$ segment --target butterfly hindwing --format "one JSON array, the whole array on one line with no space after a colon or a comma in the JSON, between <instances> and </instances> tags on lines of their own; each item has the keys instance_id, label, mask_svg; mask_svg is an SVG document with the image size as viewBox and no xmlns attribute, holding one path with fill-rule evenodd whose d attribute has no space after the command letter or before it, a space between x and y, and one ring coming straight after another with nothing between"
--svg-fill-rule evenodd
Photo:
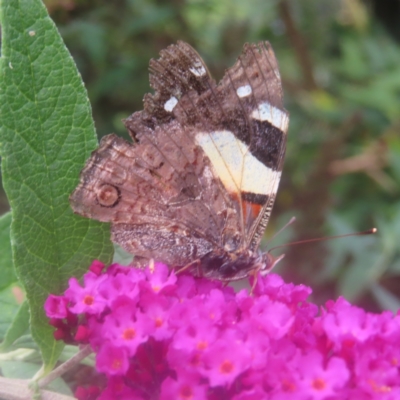
<instances>
[{"instance_id":1,"label":"butterfly hindwing","mask_svg":"<svg viewBox=\"0 0 400 400\"><path fill-rule=\"evenodd\" d=\"M70 198L74 211L84 216L106 222L112 222L112 239L126 250L136 255L147 258L159 258L162 251L175 251L176 255L162 260L173 265L181 265L182 254L192 254L195 259L204 255L203 251L211 247L220 245L221 232L225 225L226 203L211 173L210 166L204 163L201 152L195 152L186 159L186 163L175 162L172 167L162 155L164 147L155 147L147 143L133 145L114 135L109 135L102 139L99 148L93 153L81 175L81 182ZM216 199L212 211L204 201L204 195ZM195 171L197 175L188 172L186 167L190 164L199 166ZM153 245L149 245L149 236L151 232L158 232L153 238ZM162 133L156 130L155 138L162 138ZM156 240L169 235L170 240ZM216 207L221 210L221 214L216 215ZM169 123L169 133L174 129ZM182 181L186 181L186 186L182 186ZM192 240L182 240L185 237Z\"/></svg>"}]
</instances>

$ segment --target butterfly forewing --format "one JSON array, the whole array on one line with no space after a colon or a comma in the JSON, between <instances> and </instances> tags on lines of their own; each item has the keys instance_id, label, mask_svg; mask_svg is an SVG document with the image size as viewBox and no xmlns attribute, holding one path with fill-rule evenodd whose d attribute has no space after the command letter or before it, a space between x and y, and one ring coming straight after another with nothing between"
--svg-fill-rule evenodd
<instances>
[{"instance_id":1,"label":"butterfly forewing","mask_svg":"<svg viewBox=\"0 0 400 400\"><path fill-rule=\"evenodd\" d=\"M288 125L288 115L283 106L283 96L280 78L276 60L269 43L246 44L241 55L233 67L228 70L216 89L216 96L223 99L221 103L224 109L224 117L228 119L225 124L227 130L216 132L214 142L219 146L230 173L225 175L225 186L231 194L235 195L240 206L244 229L243 240L245 246L253 250L258 247L261 236L265 229L278 187L281 174L286 143L286 136ZM223 171L222 167L218 165L217 169ZM217 160L217 156L211 159Z\"/></svg>"}]
</instances>

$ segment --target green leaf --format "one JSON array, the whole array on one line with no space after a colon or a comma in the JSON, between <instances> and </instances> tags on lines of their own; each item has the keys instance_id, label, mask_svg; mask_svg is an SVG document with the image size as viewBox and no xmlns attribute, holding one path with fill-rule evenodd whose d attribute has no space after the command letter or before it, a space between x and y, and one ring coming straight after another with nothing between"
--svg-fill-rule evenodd
<instances>
[{"instance_id":1,"label":"green leaf","mask_svg":"<svg viewBox=\"0 0 400 400\"><path fill-rule=\"evenodd\" d=\"M29 328L29 310L28 303L25 301L19 308L16 314L14 309L12 321L4 335L1 336L5 338L4 339L0 346L0 351L7 351L12 344L23 335L28 332ZM2 312L4 316L4 310L2 306Z\"/></svg>"},{"instance_id":2,"label":"green leaf","mask_svg":"<svg viewBox=\"0 0 400 400\"><path fill-rule=\"evenodd\" d=\"M15 289L22 290L19 288L14 287L9 287L0 291L0 311L1 309L0 318L0 340L5 339L12 323L16 316L18 310L21 306L16 298Z\"/></svg>"},{"instance_id":3,"label":"green leaf","mask_svg":"<svg viewBox=\"0 0 400 400\"><path fill-rule=\"evenodd\" d=\"M23 335L14 342L12 348L13 350L22 349L30 349L38 352L38 358L40 358L39 351L37 344L33 341L32 335L28 334L24 334L26 335Z\"/></svg>"},{"instance_id":4,"label":"green leaf","mask_svg":"<svg viewBox=\"0 0 400 400\"><path fill-rule=\"evenodd\" d=\"M57 30L40 0L2 0L1 6L2 46L0 95L1 147L3 182L12 210L11 236L15 268L18 276L25 288L31 316L31 332L40 349L47 371L51 369L59 356L62 346L53 340L53 329L49 326L43 310L43 304L49 293L61 293L70 275L81 276L93 259L97 258L108 264L112 255L112 246L109 240L109 230L107 225L73 216L68 198L78 181L79 172L88 156L97 144L90 106L79 73Z\"/></svg>"},{"instance_id":5,"label":"green leaf","mask_svg":"<svg viewBox=\"0 0 400 400\"><path fill-rule=\"evenodd\" d=\"M11 284L17 281L17 277L16 277L13 264L11 247L10 234L10 228L12 217L10 212L0 217L0 290L1 290L7 287Z\"/></svg>"}]
</instances>

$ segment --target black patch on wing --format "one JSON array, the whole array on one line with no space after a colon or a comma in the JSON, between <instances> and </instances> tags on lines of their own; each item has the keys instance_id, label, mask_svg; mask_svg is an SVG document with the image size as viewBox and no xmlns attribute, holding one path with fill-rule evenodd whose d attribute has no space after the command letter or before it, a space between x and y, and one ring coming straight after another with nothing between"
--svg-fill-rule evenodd
<instances>
[{"instance_id":1,"label":"black patch on wing","mask_svg":"<svg viewBox=\"0 0 400 400\"><path fill-rule=\"evenodd\" d=\"M267 203L269 197L268 195L252 193L250 192L242 192L241 195L242 200L243 200L250 203L255 204L263 205Z\"/></svg>"},{"instance_id":2,"label":"black patch on wing","mask_svg":"<svg viewBox=\"0 0 400 400\"><path fill-rule=\"evenodd\" d=\"M260 161L265 165L275 171L280 169L279 160L285 139L285 134L284 132L267 121L254 120L252 123L254 127L252 136L247 138L243 138L244 142L249 145L251 153Z\"/></svg>"},{"instance_id":3,"label":"black patch on wing","mask_svg":"<svg viewBox=\"0 0 400 400\"><path fill-rule=\"evenodd\" d=\"M228 121L215 121L218 128L217 130L228 130L233 132L235 136L248 146L251 153L261 162L268 167L275 171L280 170L279 160L281 156L281 152L286 140L285 133L280 129L271 124L269 121L262 121L254 119L250 122L251 128L250 130L248 127L247 121L239 112L237 116L231 115Z\"/></svg>"}]
</instances>

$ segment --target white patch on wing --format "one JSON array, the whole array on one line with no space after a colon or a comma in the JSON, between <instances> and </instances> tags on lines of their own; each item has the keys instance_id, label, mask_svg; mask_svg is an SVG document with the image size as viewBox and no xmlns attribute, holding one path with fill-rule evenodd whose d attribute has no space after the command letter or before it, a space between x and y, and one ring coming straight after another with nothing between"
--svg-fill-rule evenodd
<instances>
[{"instance_id":1,"label":"white patch on wing","mask_svg":"<svg viewBox=\"0 0 400 400\"><path fill-rule=\"evenodd\" d=\"M273 106L269 102L264 102L259 105L257 109L253 110L252 115L251 113L252 118L262 121L268 121L274 126L280 129L285 133L287 132L289 119L288 114L281 110Z\"/></svg>"},{"instance_id":2,"label":"white patch on wing","mask_svg":"<svg viewBox=\"0 0 400 400\"><path fill-rule=\"evenodd\" d=\"M171 112L174 108L178 102L178 99L176 97L172 96L169 100L165 102L164 107L164 108L167 112Z\"/></svg>"},{"instance_id":3,"label":"white patch on wing","mask_svg":"<svg viewBox=\"0 0 400 400\"><path fill-rule=\"evenodd\" d=\"M257 194L270 195L271 189L276 191L279 183L280 172L274 171L255 158L248 149L248 146L234 136L232 132L224 130L207 133L201 132L196 135L196 140L198 144L203 150L209 159L215 172L222 182L228 192L240 194L241 191ZM273 181L274 187L270 188Z\"/></svg>"},{"instance_id":4,"label":"white patch on wing","mask_svg":"<svg viewBox=\"0 0 400 400\"><path fill-rule=\"evenodd\" d=\"M189 67L189 71L193 73L195 76L200 77L205 75L206 73L207 72L202 63L198 62L197 61L190 69Z\"/></svg>"},{"instance_id":5,"label":"white patch on wing","mask_svg":"<svg viewBox=\"0 0 400 400\"><path fill-rule=\"evenodd\" d=\"M252 89L250 85L246 85L244 86L240 86L236 91L238 96L241 98L245 97L251 94L252 93Z\"/></svg>"},{"instance_id":6,"label":"white patch on wing","mask_svg":"<svg viewBox=\"0 0 400 400\"><path fill-rule=\"evenodd\" d=\"M274 180L275 179L273 183L273 187L271 188L272 189L268 188L270 193L272 193L276 194L278 191L280 181L281 177L281 171L275 171L276 178L275 176Z\"/></svg>"}]
</instances>

